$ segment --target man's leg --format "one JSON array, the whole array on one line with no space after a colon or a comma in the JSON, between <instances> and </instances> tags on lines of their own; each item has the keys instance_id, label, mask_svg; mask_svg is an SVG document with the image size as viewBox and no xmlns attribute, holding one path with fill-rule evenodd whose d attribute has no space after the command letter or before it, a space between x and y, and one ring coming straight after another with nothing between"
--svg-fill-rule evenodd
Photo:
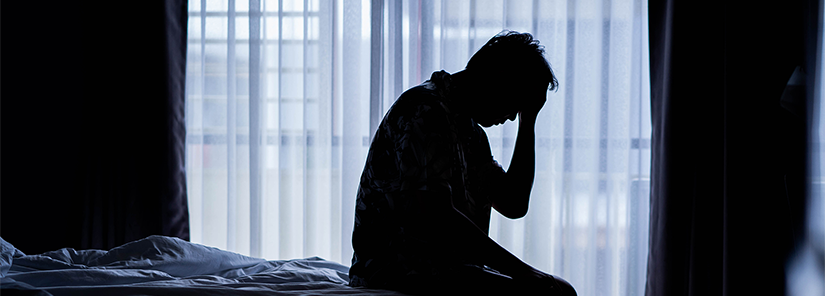
<instances>
[{"instance_id":1,"label":"man's leg","mask_svg":"<svg viewBox=\"0 0 825 296\"><path fill-rule=\"evenodd\" d=\"M530 281L515 280L507 276L491 270L471 265L459 265L441 270L435 275L423 275L419 274L406 276L393 285L395 290L416 295L552 295L575 296L576 292L568 282L558 277L553 280L528 282Z\"/></svg>"}]
</instances>

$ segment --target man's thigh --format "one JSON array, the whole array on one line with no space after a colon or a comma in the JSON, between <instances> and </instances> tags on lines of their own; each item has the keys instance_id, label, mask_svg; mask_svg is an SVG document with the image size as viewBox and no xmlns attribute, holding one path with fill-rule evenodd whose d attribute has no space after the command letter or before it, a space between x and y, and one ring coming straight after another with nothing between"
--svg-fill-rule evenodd
<instances>
[{"instance_id":1,"label":"man's thigh","mask_svg":"<svg viewBox=\"0 0 825 296\"><path fill-rule=\"evenodd\" d=\"M491 270L472 265L459 265L442 269L431 275L409 275L394 284L395 289L406 293L418 295L552 295L575 296L576 292L569 283L558 277L554 277L555 280L533 281L514 280L510 277Z\"/></svg>"},{"instance_id":2,"label":"man's thigh","mask_svg":"<svg viewBox=\"0 0 825 296\"><path fill-rule=\"evenodd\" d=\"M405 276L395 283L393 285L395 289L406 293L418 295L499 295L510 294L512 288L515 288L515 282L509 277L477 266L469 265L460 265L447 268L442 268L433 274L417 274Z\"/></svg>"}]
</instances>

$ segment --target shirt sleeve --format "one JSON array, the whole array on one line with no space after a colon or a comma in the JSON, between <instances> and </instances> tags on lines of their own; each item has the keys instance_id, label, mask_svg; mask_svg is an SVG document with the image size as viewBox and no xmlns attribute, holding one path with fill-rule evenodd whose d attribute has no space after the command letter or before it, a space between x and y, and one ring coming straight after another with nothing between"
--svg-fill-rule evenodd
<instances>
[{"instance_id":1,"label":"shirt sleeve","mask_svg":"<svg viewBox=\"0 0 825 296\"><path fill-rule=\"evenodd\" d=\"M474 146L472 152L472 158L469 164L469 171L475 175L476 185L479 192L488 193L497 186L503 179L506 174L506 172L500 164L493 157L487 135L481 127L475 125L475 141L471 144Z\"/></svg>"}]
</instances>

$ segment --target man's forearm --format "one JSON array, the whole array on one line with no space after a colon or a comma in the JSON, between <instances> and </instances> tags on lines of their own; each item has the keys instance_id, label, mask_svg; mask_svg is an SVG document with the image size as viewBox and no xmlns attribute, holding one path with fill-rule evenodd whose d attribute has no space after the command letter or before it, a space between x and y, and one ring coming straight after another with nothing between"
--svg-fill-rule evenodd
<instances>
[{"instance_id":1,"label":"man's forearm","mask_svg":"<svg viewBox=\"0 0 825 296\"><path fill-rule=\"evenodd\" d=\"M512 158L507 173L510 184L519 196L529 196L534 181L535 173L535 118L527 118L525 119L520 119L519 128Z\"/></svg>"},{"instance_id":2,"label":"man's forearm","mask_svg":"<svg viewBox=\"0 0 825 296\"><path fill-rule=\"evenodd\" d=\"M448 248L456 252L456 256L461 257L471 262L480 262L504 274L514 278L519 278L535 269L505 249L484 233L464 215L456 210L452 216L453 222L451 231L445 232L447 241L452 245Z\"/></svg>"},{"instance_id":3,"label":"man's forearm","mask_svg":"<svg viewBox=\"0 0 825 296\"><path fill-rule=\"evenodd\" d=\"M407 233L429 242L444 260L484 264L509 276L516 278L536 270L499 245L462 213L453 207L450 196L429 192L410 192L413 197L409 206L415 219L405 226Z\"/></svg>"},{"instance_id":4,"label":"man's forearm","mask_svg":"<svg viewBox=\"0 0 825 296\"><path fill-rule=\"evenodd\" d=\"M535 175L535 118L531 117L520 119L519 129L511 162L504 179L494 196L493 204L497 211L509 218L520 218L526 214L529 202L529 199Z\"/></svg>"}]
</instances>

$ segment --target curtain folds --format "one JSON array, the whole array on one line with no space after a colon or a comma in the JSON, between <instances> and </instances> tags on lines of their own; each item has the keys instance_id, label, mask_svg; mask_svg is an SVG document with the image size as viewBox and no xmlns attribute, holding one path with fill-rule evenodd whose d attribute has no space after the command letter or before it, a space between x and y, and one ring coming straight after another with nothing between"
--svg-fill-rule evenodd
<instances>
[{"instance_id":1,"label":"curtain folds","mask_svg":"<svg viewBox=\"0 0 825 296\"><path fill-rule=\"evenodd\" d=\"M185 85L187 42L187 1L177 1L164 1L164 12L166 56L165 63L168 69L165 89L167 96L167 142L166 163L167 167L164 171L168 174L164 179L166 188L161 198L165 201L162 206L164 221L161 226L163 235L178 237L189 241L190 236L187 193L186 188L185 151L186 141L185 108Z\"/></svg>"},{"instance_id":2,"label":"curtain folds","mask_svg":"<svg viewBox=\"0 0 825 296\"><path fill-rule=\"evenodd\" d=\"M451 73L461 70L473 53L491 37L504 29L530 32L545 46L546 56L562 84L558 92L550 92L537 124L537 171L529 212L525 218L511 221L495 213L491 225L491 237L533 266L569 280L582 295L639 295L644 288L648 238L648 199L650 156L650 115L646 1L422 0L389 1L375 0L304 1L194 0L189 2L186 90L186 169L192 240L250 255L278 259L318 256L347 264L352 256L351 237L356 189L374 128L401 92L428 79L431 73L443 69ZM517 122L487 129L494 156L507 168L515 141Z\"/></svg>"},{"instance_id":3,"label":"curtain folds","mask_svg":"<svg viewBox=\"0 0 825 296\"><path fill-rule=\"evenodd\" d=\"M717 252L723 241L722 225L723 155L717 150L723 146L724 129L717 127L723 124L723 109L718 103L712 108L705 108L706 103L692 98L711 97L710 101L721 102L722 88L721 55L712 52L714 47L693 47L689 50L683 49L685 45L700 41L716 45L722 43L721 31L713 29L721 24L721 12L706 11L701 5L676 6L673 1L659 1L650 5L651 106L653 123L650 210L650 242L647 275L647 295L717 295L721 288L721 252ZM692 64L705 62L716 67L702 74L703 88L694 87L689 81L699 70L690 70ZM693 27L680 23L678 16L702 12L704 21ZM694 32L680 33L691 28L696 28ZM696 116L703 120L691 120Z\"/></svg>"},{"instance_id":4,"label":"curtain folds","mask_svg":"<svg viewBox=\"0 0 825 296\"><path fill-rule=\"evenodd\" d=\"M106 6L107 9L129 12L115 15L102 12L101 7L91 3L83 4L83 12L91 15L84 19L83 66L83 111L80 117L84 124L76 140L82 149L79 156L82 160L81 169L75 173L81 174L81 197L76 200L81 232L77 238L82 249L107 249L151 235L163 235L189 239L185 163L184 91L186 56L186 1L174 0L161 3L126 4ZM115 38L101 24L118 29L117 33L130 38Z\"/></svg>"},{"instance_id":5,"label":"curtain folds","mask_svg":"<svg viewBox=\"0 0 825 296\"><path fill-rule=\"evenodd\" d=\"M799 94L801 80L793 79L796 75L816 68L809 46L818 39L810 39L818 11L814 1L788 1L772 6L749 5L735 1L658 1L650 4L651 98L653 133L650 208L650 240L646 295L783 295L787 287L785 281L787 258L801 240L800 231L805 213L806 127L805 94Z\"/></svg>"}]
</instances>

